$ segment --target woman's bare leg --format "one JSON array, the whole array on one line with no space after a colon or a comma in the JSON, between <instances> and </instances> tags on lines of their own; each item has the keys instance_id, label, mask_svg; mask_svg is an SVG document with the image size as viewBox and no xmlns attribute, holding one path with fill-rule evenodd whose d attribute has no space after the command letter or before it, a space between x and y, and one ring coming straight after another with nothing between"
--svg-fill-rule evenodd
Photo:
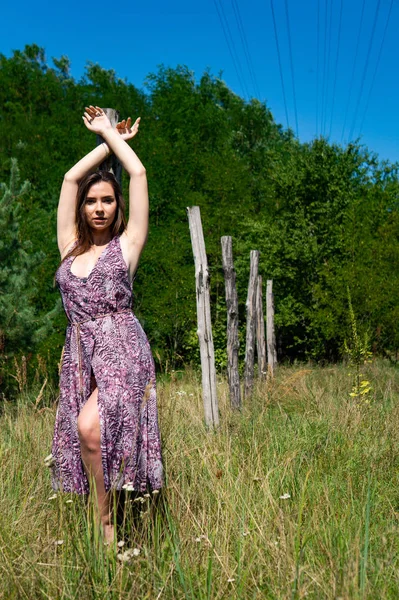
<instances>
[{"instance_id":1,"label":"woman's bare leg","mask_svg":"<svg viewBox=\"0 0 399 600\"><path fill-rule=\"evenodd\" d=\"M99 518L103 528L105 538L108 543L114 541L114 529L111 516L110 495L105 491L101 452L100 437L100 425L97 402L98 392L98 387L92 393L86 402L81 411L78 418L78 431L80 442L82 459L86 473L89 479L93 478L95 483L98 503Z\"/></svg>"}]
</instances>

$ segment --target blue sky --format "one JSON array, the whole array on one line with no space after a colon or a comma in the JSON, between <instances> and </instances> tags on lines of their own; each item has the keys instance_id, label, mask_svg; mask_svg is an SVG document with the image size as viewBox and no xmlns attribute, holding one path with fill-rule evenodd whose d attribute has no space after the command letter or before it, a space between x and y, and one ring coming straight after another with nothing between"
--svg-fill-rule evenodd
<instances>
[{"instance_id":1,"label":"blue sky","mask_svg":"<svg viewBox=\"0 0 399 600\"><path fill-rule=\"evenodd\" d=\"M187 65L198 79L207 67L216 75L222 72L222 78L233 91L245 98L256 97L267 103L277 121L287 127L286 103L289 124L302 141L307 141L322 133L338 144L361 135L361 141L382 158L399 162L399 89L398 64L399 0L287 0L217 0L185 1L181 0L107 3L102 0L90 4L76 1L49 4L39 0L34 2L7 2L2 8L0 52L10 57L13 49L22 49L25 44L35 43L44 48L48 59L66 54L71 61L71 74L78 79L84 72L85 64L90 61L115 70L117 75L142 88L147 74L156 71L159 64L174 67L179 64ZM283 95L271 6L274 10L285 91ZM231 33L229 49L224 30ZM242 30L238 24L236 14L241 16ZM290 28L288 37L286 6ZM292 71L290 56L290 45L292 52ZM245 42L249 51L245 55Z\"/></svg>"}]
</instances>

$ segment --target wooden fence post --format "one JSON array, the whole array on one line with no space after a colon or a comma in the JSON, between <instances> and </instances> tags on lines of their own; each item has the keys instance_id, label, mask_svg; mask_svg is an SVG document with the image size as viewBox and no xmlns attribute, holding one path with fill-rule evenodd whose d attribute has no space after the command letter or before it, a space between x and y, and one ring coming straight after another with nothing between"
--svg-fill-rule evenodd
<instances>
[{"instance_id":1,"label":"wooden fence post","mask_svg":"<svg viewBox=\"0 0 399 600\"><path fill-rule=\"evenodd\" d=\"M230 395L230 399L231 407L237 409L241 408L241 395L239 374L238 367L238 351L239 347L238 328L238 300L236 286L236 275L233 262L232 241L231 236L224 236L221 238L222 254L222 260L224 275L227 312L227 371Z\"/></svg>"},{"instance_id":2,"label":"wooden fence post","mask_svg":"<svg viewBox=\"0 0 399 600\"><path fill-rule=\"evenodd\" d=\"M263 289L262 276L258 275L256 301L256 334L258 366L258 377L263 379L267 374L267 361L266 356L265 333L265 327L263 309Z\"/></svg>"},{"instance_id":3,"label":"wooden fence post","mask_svg":"<svg viewBox=\"0 0 399 600\"><path fill-rule=\"evenodd\" d=\"M258 274L259 256L259 251L250 251L250 275L248 287L248 291L246 305L247 316L246 339L245 364L245 371L244 394L246 398L250 397L253 388L254 370L255 335L256 327L256 322L255 318L256 314L256 291Z\"/></svg>"},{"instance_id":4,"label":"wooden fence post","mask_svg":"<svg viewBox=\"0 0 399 600\"><path fill-rule=\"evenodd\" d=\"M218 404L216 390L216 375L210 310L209 277L207 260L199 207L196 206L187 208L191 239L195 263L196 292L197 304L198 335L200 348L202 375L203 401L204 405L205 421L208 427L217 427L219 424L219 419Z\"/></svg>"},{"instance_id":5,"label":"wooden fence post","mask_svg":"<svg viewBox=\"0 0 399 600\"><path fill-rule=\"evenodd\" d=\"M122 166L120 162L112 152L99 166L98 170L109 171L113 173L118 182L121 187L122 185ZM112 125L115 129L119 119L119 113L116 109L108 108L104 108L103 110L108 117ZM99 135L96 135L96 141L97 145L104 143L104 139Z\"/></svg>"},{"instance_id":6,"label":"wooden fence post","mask_svg":"<svg viewBox=\"0 0 399 600\"><path fill-rule=\"evenodd\" d=\"M267 304L267 348L268 370L268 374L273 377L275 369L277 365L277 358L275 334L274 321L274 298L272 289L273 285L273 280L267 280L266 302Z\"/></svg>"}]
</instances>

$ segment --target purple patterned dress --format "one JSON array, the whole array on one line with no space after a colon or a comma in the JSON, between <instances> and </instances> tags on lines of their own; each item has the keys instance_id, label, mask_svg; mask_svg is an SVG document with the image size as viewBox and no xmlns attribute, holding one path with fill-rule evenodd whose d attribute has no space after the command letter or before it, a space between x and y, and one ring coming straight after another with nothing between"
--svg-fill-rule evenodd
<instances>
[{"instance_id":1,"label":"purple patterned dress","mask_svg":"<svg viewBox=\"0 0 399 600\"><path fill-rule=\"evenodd\" d=\"M79 278L71 272L72 257L64 260L57 271L56 276L69 324L67 330L60 380L60 399L56 417L52 451L53 458L52 483L54 489L83 494L90 492L88 482L83 466L76 421L81 409L91 392L91 375L94 375L98 388L98 406L101 434L102 463L106 490L119 489L128 484L142 492L162 488L163 472L157 410L154 365L148 341L140 324L131 309L132 288L120 244L120 240L117 235L107 244L88 278Z\"/></svg>"}]
</instances>

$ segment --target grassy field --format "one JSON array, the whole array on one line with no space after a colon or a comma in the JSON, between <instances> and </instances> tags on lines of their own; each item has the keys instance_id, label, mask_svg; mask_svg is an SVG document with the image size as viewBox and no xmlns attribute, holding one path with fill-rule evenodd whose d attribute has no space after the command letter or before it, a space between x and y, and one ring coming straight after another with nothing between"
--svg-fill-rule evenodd
<instances>
[{"instance_id":1,"label":"grassy field","mask_svg":"<svg viewBox=\"0 0 399 600\"><path fill-rule=\"evenodd\" d=\"M218 381L221 427L216 433L207 433L202 422L202 403L198 376L194 373L174 374L158 384L160 416L167 484L163 494L144 499L126 498L118 550L107 552L93 525L92 513L77 496L59 495L54 499L43 458L49 453L55 409L46 395L35 405L38 390L22 394L17 404L5 403L0 422L0 598L37 599L262 599L330 598L335 599L398 599L399 591L399 371L383 362L368 365L366 375L373 388L362 400L351 397L351 379L345 366L281 368L271 385L260 384L240 414L229 410L226 381Z\"/></svg>"}]
</instances>

